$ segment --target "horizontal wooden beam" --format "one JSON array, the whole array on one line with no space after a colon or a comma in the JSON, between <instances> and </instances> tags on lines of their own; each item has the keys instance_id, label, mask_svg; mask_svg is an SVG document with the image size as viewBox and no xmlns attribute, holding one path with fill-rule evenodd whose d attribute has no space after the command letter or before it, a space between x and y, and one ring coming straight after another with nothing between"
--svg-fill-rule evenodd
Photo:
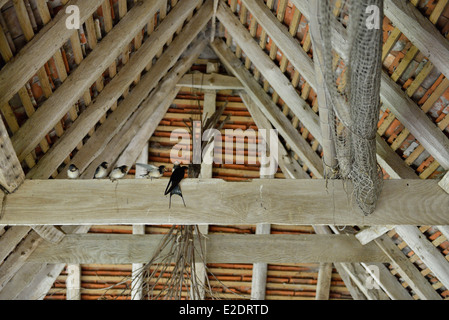
<instances>
[{"instance_id":1,"label":"horizontal wooden beam","mask_svg":"<svg viewBox=\"0 0 449 320\"><path fill-rule=\"evenodd\" d=\"M195 73L193 74L187 74L183 76L176 86L181 87L189 87L197 89L220 90L241 90L245 88L236 77L218 74L211 74Z\"/></svg>"},{"instance_id":2,"label":"horizontal wooden beam","mask_svg":"<svg viewBox=\"0 0 449 320\"><path fill-rule=\"evenodd\" d=\"M69 16L63 9L21 50L0 72L0 105L2 105L10 100L25 84L54 54L67 41L74 31L66 27L66 20ZM80 23L84 23L87 18L91 16L104 0L74 0L69 4L77 6L80 10Z\"/></svg>"},{"instance_id":3,"label":"horizontal wooden beam","mask_svg":"<svg viewBox=\"0 0 449 320\"><path fill-rule=\"evenodd\" d=\"M109 180L57 180L26 180L16 192L5 196L1 204L3 215L0 225L78 225L139 224L193 224L244 225L262 223L293 225L449 225L447 210L449 206L449 197L438 185L437 180L386 180L383 184L383 189L375 211L370 216L364 216L351 197L352 192L350 182L343 186L343 182L339 180L330 181L314 179L303 180L263 179L246 182L228 182L217 179L187 179L182 182L182 187L186 208L179 197L173 196L171 209L169 209L169 198L163 195L168 180L124 179L113 182Z\"/></svg>"},{"instance_id":4,"label":"horizontal wooden beam","mask_svg":"<svg viewBox=\"0 0 449 320\"><path fill-rule=\"evenodd\" d=\"M208 234L202 247L207 247L206 262L221 263L304 263L327 262L388 262L389 260L380 248L376 245L362 246L354 236L338 235L244 235ZM27 262L66 263L90 263L111 264L144 263L149 261L163 238L163 235L129 235L93 234L77 235L67 235L58 245L44 243L39 246L29 258Z\"/></svg>"},{"instance_id":5,"label":"horizontal wooden beam","mask_svg":"<svg viewBox=\"0 0 449 320\"><path fill-rule=\"evenodd\" d=\"M55 172L68 155L83 139L96 124L117 101L122 94L155 56L162 49L164 45L183 24L184 20L191 14L197 4L198 0L189 0L178 3L138 50L131 56L127 64L122 67L117 75L98 95L92 105L87 108L67 130L64 134L27 174L26 178L35 179L47 179ZM172 67L185 48L181 45L178 49L170 47L169 55L163 54L153 68L142 77L140 82L134 87L132 92L122 102L121 100L114 116L120 121L112 124L114 129L110 131L112 136L117 132L125 121L135 110L142 101L147 96L170 67ZM108 134L100 134L106 132L110 122L114 120L107 119L102 125L99 133L98 129L87 143L83 147L81 154L89 154L93 152L99 152L99 144L105 145L109 140L105 139ZM76 158L77 162L81 157L78 152ZM178 40L170 45L174 47ZM77 167L83 170L78 162ZM91 140L99 140L98 144ZM125 114L124 109L128 110Z\"/></svg>"}]
</instances>

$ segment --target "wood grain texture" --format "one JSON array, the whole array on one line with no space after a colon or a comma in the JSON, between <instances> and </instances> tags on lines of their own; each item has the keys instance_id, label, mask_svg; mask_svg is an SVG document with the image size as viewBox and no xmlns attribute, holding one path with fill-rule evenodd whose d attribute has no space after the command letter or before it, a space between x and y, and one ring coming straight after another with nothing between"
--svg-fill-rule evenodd
<instances>
[{"instance_id":1,"label":"wood grain texture","mask_svg":"<svg viewBox=\"0 0 449 320\"><path fill-rule=\"evenodd\" d=\"M449 41L444 37L430 20L421 14L419 10L408 1L396 0L386 0L384 4L384 10L385 14L397 28L401 30L404 34L419 50L425 56L435 65L435 67L447 77L449 77L449 64L447 63L449 55Z\"/></svg>"},{"instance_id":2,"label":"wood grain texture","mask_svg":"<svg viewBox=\"0 0 449 320\"><path fill-rule=\"evenodd\" d=\"M263 223L294 225L396 225L449 225L447 210L449 206L449 196L438 185L438 181L430 180L386 180L374 214L365 217L348 195L351 191L350 185L343 186L342 181L261 179L248 182L228 182L217 179L202 180L196 179L187 179L182 182L183 193L187 207L183 206L181 201L175 198L172 202L172 208L168 209L168 198L163 196L167 179L154 180L127 179L114 182L107 180L28 180L13 194L7 195L3 205L3 217L0 224L9 225L78 225L101 224L232 224L239 225ZM418 193L420 197L411 196Z\"/></svg>"},{"instance_id":3,"label":"wood grain texture","mask_svg":"<svg viewBox=\"0 0 449 320\"><path fill-rule=\"evenodd\" d=\"M374 241L385 253L391 259L393 267L398 271L401 276L419 297L421 300L441 300L441 297L435 290L427 279L423 277L419 270L402 252L387 235L384 235Z\"/></svg>"},{"instance_id":4,"label":"wood grain texture","mask_svg":"<svg viewBox=\"0 0 449 320\"><path fill-rule=\"evenodd\" d=\"M0 72L0 105L9 101L13 96L52 56L69 38L74 31L66 28L66 19L69 15L65 13L65 9L63 9L17 54ZM76 5L80 8L80 22L83 23L101 4L105 0L74 0L69 4Z\"/></svg>"},{"instance_id":5,"label":"wood grain texture","mask_svg":"<svg viewBox=\"0 0 449 320\"><path fill-rule=\"evenodd\" d=\"M217 17L231 35L250 59L255 66L278 94L285 102L292 111L301 121L304 125L318 141L321 141L321 133L319 121L316 115L306 102L299 96L292 84L271 59L266 55L245 27L241 24L239 20L226 5L220 1L217 12Z\"/></svg>"},{"instance_id":6,"label":"wood grain texture","mask_svg":"<svg viewBox=\"0 0 449 320\"><path fill-rule=\"evenodd\" d=\"M25 178L25 175L21 165L17 157L11 141L7 130L1 118L0 121L0 185L2 189L9 193L14 192L23 182ZM1 211L0 216L1 218ZM1 197L1 191L0 194Z\"/></svg>"},{"instance_id":7,"label":"wood grain texture","mask_svg":"<svg viewBox=\"0 0 449 320\"><path fill-rule=\"evenodd\" d=\"M146 22L153 16L162 0L155 2L142 2L137 5L105 36L92 53L87 56L83 61L64 82L37 110L34 114L19 130L12 138L13 145L17 153L19 160L24 158L62 118L83 94L100 76L111 64L138 31L142 29ZM21 73L17 68L14 72Z\"/></svg>"},{"instance_id":8,"label":"wood grain texture","mask_svg":"<svg viewBox=\"0 0 449 320\"><path fill-rule=\"evenodd\" d=\"M208 234L205 246L207 247L206 262L223 263L285 263L330 262L334 261L345 262L363 261L368 262L384 262L388 261L385 255L376 245L362 246L353 236L341 235L238 235ZM29 258L28 262L66 263L97 263L104 264L143 263L148 262L164 235L117 235L88 234L84 235L69 235L58 245L41 244Z\"/></svg>"},{"instance_id":9,"label":"wood grain texture","mask_svg":"<svg viewBox=\"0 0 449 320\"><path fill-rule=\"evenodd\" d=\"M318 155L313 151L310 145L292 125L288 119L277 106L250 73L250 72L243 67L242 63L225 44L222 40L216 39L211 45L217 55L226 67L231 72L238 78L245 87L246 92L262 111L268 119L279 132L291 147L306 164L317 177L323 177L323 166L322 161ZM314 124L321 135L318 116L307 106L306 107L310 109ZM321 139L315 135L316 140Z\"/></svg>"},{"instance_id":10,"label":"wood grain texture","mask_svg":"<svg viewBox=\"0 0 449 320\"><path fill-rule=\"evenodd\" d=\"M40 179L46 179L54 172L67 156L77 145L104 115L107 110L119 99L123 92L142 71L150 60L152 60L158 51L165 43L169 39L169 35L174 33L191 11L195 8L197 0L190 0L181 3L164 19L155 32L151 34L138 51L133 54L128 62L96 98L93 104L85 111L81 115L65 133L40 160L36 166L27 174L27 178ZM141 85L134 89L141 93L140 100L136 100L136 107L148 94L157 84L157 82L163 74L158 75L158 72L162 73L175 62L164 60L158 63L164 65L164 69L157 69L150 72ZM128 118L119 111L118 117L124 120ZM106 141L102 136L100 140ZM90 142L88 148L93 144ZM120 106L119 109L124 110ZM146 89L139 91L142 88Z\"/></svg>"},{"instance_id":11,"label":"wood grain texture","mask_svg":"<svg viewBox=\"0 0 449 320\"><path fill-rule=\"evenodd\" d=\"M241 90L245 88L243 86L237 78L230 76L219 74L209 74L195 73L193 74L187 74L181 78L177 85L181 87L190 87L198 89L221 90Z\"/></svg>"}]
</instances>

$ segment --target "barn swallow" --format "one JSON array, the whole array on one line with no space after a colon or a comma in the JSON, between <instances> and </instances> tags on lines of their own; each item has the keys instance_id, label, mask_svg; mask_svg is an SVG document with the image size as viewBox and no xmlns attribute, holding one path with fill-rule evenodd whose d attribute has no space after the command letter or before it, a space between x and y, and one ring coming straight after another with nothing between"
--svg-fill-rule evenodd
<instances>
[{"instance_id":1,"label":"barn swallow","mask_svg":"<svg viewBox=\"0 0 449 320\"><path fill-rule=\"evenodd\" d=\"M68 169L67 172L68 177L71 179L77 179L79 177L80 173L79 169L73 164L71 164Z\"/></svg>"},{"instance_id":2,"label":"barn swallow","mask_svg":"<svg viewBox=\"0 0 449 320\"><path fill-rule=\"evenodd\" d=\"M106 162L102 162L97 168L94 175L94 179L101 179L105 177L106 177L107 173L108 163Z\"/></svg>"},{"instance_id":3,"label":"barn swallow","mask_svg":"<svg viewBox=\"0 0 449 320\"><path fill-rule=\"evenodd\" d=\"M174 170L170 178L170 180L166 188L164 195L166 195L170 193L170 197L169 208L171 208L171 198L173 194L177 194L178 195L182 198L184 205L185 206L186 206L183 197L180 185L181 180L185 177L185 173L188 169L188 167L182 167L178 165Z\"/></svg>"},{"instance_id":4,"label":"barn swallow","mask_svg":"<svg viewBox=\"0 0 449 320\"><path fill-rule=\"evenodd\" d=\"M121 179L126 175L128 168L126 165L122 165L124 166L117 167L113 170L112 171L109 176L110 180L113 181L120 179Z\"/></svg>"},{"instance_id":5,"label":"barn swallow","mask_svg":"<svg viewBox=\"0 0 449 320\"><path fill-rule=\"evenodd\" d=\"M147 170L147 174L141 175L141 177L148 177L152 180L154 178L161 178L166 170L166 166L162 165L158 167L150 164L136 163L136 165L140 166L146 169Z\"/></svg>"}]
</instances>

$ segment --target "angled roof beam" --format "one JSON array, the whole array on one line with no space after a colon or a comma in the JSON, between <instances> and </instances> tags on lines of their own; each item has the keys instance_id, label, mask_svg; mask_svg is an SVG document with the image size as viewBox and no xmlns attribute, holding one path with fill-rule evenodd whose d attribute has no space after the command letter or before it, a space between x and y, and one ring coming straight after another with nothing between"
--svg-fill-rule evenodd
<instances>
[{"instance_id":1,"label":"angled roof beam","mask_svg":"<svg viewBox=\"0 0 449 320\"><path fill-rule=\"evenodd\" d=\"M69 110L84 93L114 61L123 49L154 15L161 5L164 0L149 1L139 3L131 9L127 15L118 23L86 58L81 63L63 83L36 111L33 115L17 132L12 139L13 144L19 159L24 159L33 149L55 125ZM20 74L19 69L15 69L14 72ZM52 51L47 49L42 51ZM60 29L66 29L65 26ZM9 78L6 82L10 82Z\"/></svg>"},{"instance_id":2,"label":"angled roof beam","mask_svg":"<svg viewBox=\"0 0 449 320\"><path fill-rule=\"evenodd\" d=\"M24 182L25 176L21 165L17 157L6 128L4 124L2 119L0 119L0 188L9 193L13 192ZM0 220L1 218L1 212L0 214Z\"/></svg>"},{"instance_id":3,"label":"angled roof beam","mask_svg":"<svg viewBox=\"0 0 449 320\"><path fill-rule=\"evenodd\" d=\"M98 128L94 134L85 145L72 160L78 167L83 172L97 156L101 154L109 141L112 139L142 102L157 85L159 81L170 68L173 67L181 55L189 45L189 40L194 38L194 34L198 34L200 25L195 24L199 16L200 12L198 12L178 36L173 41L163 54L145 75L132 91L119 105L116 111ZM68 177L64 169L57 177ZM196 28L186 28L189 26L196 26Z\"/></svg>"},{"instance_id":4,"label":"angled roof beam","mask_svg":"<svg viewBox=\"0 0 449 320\"><path fill-rule=\"evenodd\" d=\"M418 228L414 226L396 226L395 230L399 235L432 272L445 287L449 289L449 263L444 256L431 242L426 239Z\"/></svg>"},{"instance_id":5,"label":"angled roof beam","mask_svg":"<svg viewBox=\"0 0 449 320\"><path fill-rule=\"evenodd\" d=\"M449 140L444 134L425 114L388 75L385 71L382 73L380 94L383 101L395 115L398 119L415 137L423 146L444 168L449 170ZM333 42L334 48L342 58L347 59L346 52L346 38L347 40L346 30L337 24L333 30L333 36L340 40ZM310 17L311 11L307 1L296 0L292 0L293 4L307 17ZM446 53L443 60L447 67L446 59L449 53ZM273 34L273 41L277 41L276 34ZM296 66L299 70L303 72L300 66ZM291 43L296 39L290 38ZM433 56L428 56L431 61ZM409 28L404 25L403 29ZM387 8L387 3L385 3L385 9ZM393 0L395 3L400 1ZM281 45L279 49L283 50ZM429 48L433 47L429 44ZM379 149L379 142L377 144ZM422 15L418 12L421 17Z\"/></svg>"},{"instance_id":6,"label":"angled roof beam","mask_svg":"<svg viewBox=\"0 0 449 320\"><path fill-rule=\"evenodd\" d=\"M3 208L3 217L0 221L3 225L79 225L112 224L234 224L238 225L263 223L297 225L404 225L449 225L449 218L446 212L449 205L449 197L438 185L438 181L430 180L384 180L383 190L374 213L365 217L347 198L347 191L342 181L318 179L299 180L285 179L264 179L247 182L230 182L214 179L187 179L183 181L183 193L189 205L172 211L168 207L168 199L163 196L166 181L161 180L149 182L144 179L125 179L116 181L84 179L76 180L55 180L26 180L15 193L6 195L1 204ZM410 198L409 194L420 194L420 197Z\"/></svg>"},{"instance_id":7,"label":"angled roof beam","mask_svg":"<svg viewBox=\"0 0 449 320\"><path fill-rule=\"evenodd\" d=\"M57 14L53 20L49 23L21 50L17 56L0 71L0 105L8 102L19 89L23 87L28 80L41 68L70 37L75 31L66 27L66 20L69 15L65 13L65 8ZM74 0L69 4L78 6L80 9L80 23L84 23L105 0Z\"/></svg>"},{"instance_id":8,"label":"angled roof beam","mask_svg":"<svg viewBox=\"0 0 449 320\"><path fill-rule=\"evenodd\" d=\"M262 111L268 119L290 145L291 147L306 164L317 177L323 177L322 162L320 158L312 149L310 145L292 125L287 118L254 78L249 71L244 68L241 61L236 57L221 39L215 39L211 46L229 71L233 73L240 81L244 86L247 94L252 100ZM307 106L314 115L317 122L318 116Z\"/></svg>"},{"instance_id":9,"label":"angled roof beam","mask_svg":"<svg viewBox=\"0 0 449 320\"><path fill-rule=\"evenodd\" d=\"M183 24L185 19L192 13L198 1L196 0L187 0L178 3L161 23L158 27L123 67L119 72L96 98L93 104L82 113L72 125L64 134L28 173L26 178L39 179L46 179L54 173L67 156L89 132L119 98L125 90L143 70L175 32ZM157 82L160 78L172 64L167 60L163 60L167 67L161 70L162 64L162 60L158 65L160 69L150 70L149 75L144 75L145 82L137 87L141 88L147 88L141 97L145 97L156 86Z\"/></svg>"},{"instance_id":10,"label":"angled roof beam","mask_svg":"<svg viewBox=\"0 0 449 320\"><path fill-rule=\"evenodd\" d=\"M240 22L228 6L222 2L219 2L217 13L217 17L256 67L293 112L316 139L321 143L321 131L318 117L309 106L299 95L291 83L287 78L271 59L266 55L245 27Z\"/></svg>"},{"instance_id":11,"label":"angled roof beam","mask_svg":"<svg viewBox=\"0 0 449 320\"><path fill-rule=\"evenodd\" d=\"M446 39L429 19L423 16L419 10L412 4L408 1L396 0L385 0L384 5L384 10L385 14L391 21L419 50L422 53L433 63L436 68L449 78L449 66L448 62L449 52L449 40Z\"/></svg>"},{"instance_id":12,"label":"angled roof beam","mask_svg":"<svg viewBox=\"0 0 449 320\"><path fill-rule=\"evenodd\" d=\"M375 241L381 249L388 255L391 260L392 266L398 271L401 276L419 297L424 300L442 300L441 296L437 293L430 283L421 273L416 267L408 258L386 234L373 241Z\"/></svg>"}]
</instances>

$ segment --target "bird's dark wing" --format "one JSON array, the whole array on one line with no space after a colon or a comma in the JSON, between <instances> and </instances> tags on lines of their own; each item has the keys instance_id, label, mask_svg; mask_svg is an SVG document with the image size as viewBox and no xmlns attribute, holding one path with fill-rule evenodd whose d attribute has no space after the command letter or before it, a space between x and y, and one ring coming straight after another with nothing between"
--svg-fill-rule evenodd
<instances>
[{"instance_id":1,"label":"bird's dark wing","mask_svg":"<svg viewBox=\"0 0 449 320\"><path fill-rule=\"evenodd\" d=\"M97 175L100 169L100 165L99 168L98 166L95 172L94 177Z\"/></svg>"},{"instance_id":2,"label":"bird's dark wing","mask_svg":"<svg viewBox=\"0 0 449 320\"><path fill-rule=\"evenodd\" d=\"M179 167L180 168L176 168L173 172L170 178L170 180L165 191L165 195L166 195L172 191L175 187L179 185L180 182L184 177L185 172L183 168Z\"/></svg>"}]
</instances>

